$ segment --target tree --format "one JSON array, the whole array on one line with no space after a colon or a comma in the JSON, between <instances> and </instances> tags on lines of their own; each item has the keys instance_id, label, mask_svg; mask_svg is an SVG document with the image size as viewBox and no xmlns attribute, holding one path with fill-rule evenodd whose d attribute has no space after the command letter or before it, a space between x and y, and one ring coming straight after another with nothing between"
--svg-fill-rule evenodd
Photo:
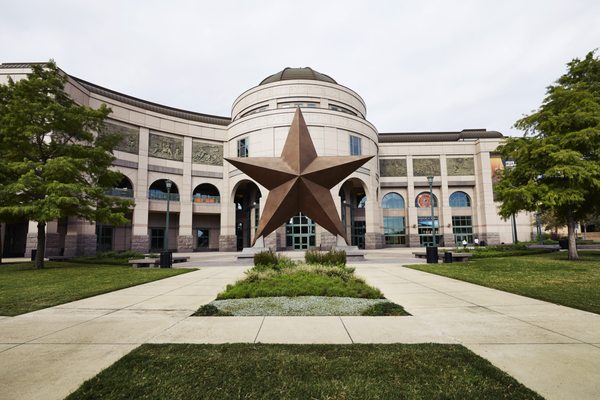
<instances>
[{"instance_id":1,"label":"tree","mask_svg":"<svg viewBox=\"0 0 600 400\"><path fill-rule=\"evenodd\" d=\"M547 89L546 95L540 108L516 122L515 126L526 133L520 138L508 138L503 146L499 149L505 159L516 161L515 167L505 169L497 187L498 199L501 203L500 214L504 217L522 210L540 212L552 215L559 222L567 225L569 240L569 260L578 259L576 244L576 223L600 212L600 61L593 52L589 52L583 60L575 59L567 64L567 72Z\"/></svg>"},{"instance_id":2,"label":"tree","mask_svg":"<svg viewBox=\"0 0 600 400\"><path fill-rule=\"evenodd\" d=\"M32 65L32 71L27 78L16 81L11 80L5 85L0 85L0 147L2 151L3 167L0 171L0 221L15 218L25 218L37 222L37 253L34 266L41 269L44 263L46 223L62 217L75 216L88 220L121 224L127 221L125 216L132 202L123 199L107 196L105 191L116 184L120 178L120 174L109 169L114 158L112 151L121 138L113 134L96 134L102 131L103 121L111 111L106 105L94 109L76 104L64 90L68 77L58 69L54 61L41 65Z\"/></svg>"}]
</instances>

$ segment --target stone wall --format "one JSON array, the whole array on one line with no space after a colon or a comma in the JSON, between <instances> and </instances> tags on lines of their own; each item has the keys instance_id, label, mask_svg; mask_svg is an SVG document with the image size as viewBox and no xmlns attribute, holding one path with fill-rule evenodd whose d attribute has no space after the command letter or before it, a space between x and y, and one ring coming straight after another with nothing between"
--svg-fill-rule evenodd
<instances>
[{"instance_id":1,"label":"stone wall","mask_svg":"<svg viewBox=\"0 0 600 400\"><path fill-rule=\"evenodd\" d=\"M367 232L365 235L365 249L378 249L383 248L384 244L384 236L382 233L372 232Z\"/></svg>"},{"instance_id":2,"label":"stone wall","mask_svg":"<svg viewBox=\"0 0 600 400\"><path fill-rule=\"evenodd\" d=\"M134 235L132 236L131 245L131 250L137 252L142 253L146 253L149 251L150 243L149 237L146 235Z\"/></svg>"},{"instance_id":3,"label":"stone wall","mask_svg":"<svg viewBox=\"0 0 600 400\"><path fill-rule=\"evenodd\" d=\"M194 249L194 236L190 235L179 235L177 238L177 251L180 252L192 252Z\"/></svg>"},{"instance_id":4,"label":"stone wall","mask_svg":"<svg viewBox=\"0 0 600 400\"><path fill-rule=\"evenodd\" d=\"M219 251L224 252L233 252L237 251L237 237L234 235L220 235L219 238Z\"/></svg>"},{"instance_id":5,"label":"stone wall","mask_svg":"<svg viewBox=\"0 0 600 400\"><path fill-rule=\"evenodd\" d=\"M336 246L337 244L337 237L329 232L325 231L322 231L320 235L320 248L323 250L328 250Z\"/></svg>"},{"instance_id":6,"label":"stone wall","mask_svg":"<svg viewBox=\"0 0 600 400\"><path fill-rule=\"evenodd\" d=\"M280 234L279 232L275 231L265 237L264 238L264 244L265 248L268 248L274 251L275 251L279 250Z\"/></svg>"}]
</instances>

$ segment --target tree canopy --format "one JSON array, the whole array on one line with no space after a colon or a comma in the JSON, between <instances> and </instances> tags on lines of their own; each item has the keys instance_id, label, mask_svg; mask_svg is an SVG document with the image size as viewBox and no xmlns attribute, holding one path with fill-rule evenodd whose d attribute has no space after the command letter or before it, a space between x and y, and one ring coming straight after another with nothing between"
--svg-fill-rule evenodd
<instances>
[{"instance_id":1,"label":"tree canopy","mask_svg":"<svg viewBox=\"0 0 600 400\"><path fill-rule=\"evenodd\" d=\"M583 60L575 59L567 64L567 72L547 88L546 96L539 109L517 121L515 126L526 133L520 138L508 138L499 150L505 160L515 160L515 167L506 169L496 188L498 199L501 203L500 214L505 217L522 210L551 214L559 222L567 225L569 233L569 259L577 259L575 228L578 222L600 213L600 61L594 52L589 52Z\"/></svg>"},{"instance_id":2,"label":"tree canopy","mask_svg":"<svg viewBox=\"0 0 600 400\"><path fill-rule=\"evenodd\" d=\"M32 65L27 78L14 81L10 79L6 85L0 85L0 145L3 161L0 170L0 220L22 218L38 222L38 247L36 267L43 267L46 223L63 217L74 216L93 221L118 223L126 223L125 216L132 202L106 195L106 190L116 184L121 178L120 173L109 169L114 158L112 151L121 139L117 134L102 134L103 122L111 111L105 104L96 109L77 104L64 90L68 77L59 70L54 61L44 64Z\"/></svg>"}]
</instances>

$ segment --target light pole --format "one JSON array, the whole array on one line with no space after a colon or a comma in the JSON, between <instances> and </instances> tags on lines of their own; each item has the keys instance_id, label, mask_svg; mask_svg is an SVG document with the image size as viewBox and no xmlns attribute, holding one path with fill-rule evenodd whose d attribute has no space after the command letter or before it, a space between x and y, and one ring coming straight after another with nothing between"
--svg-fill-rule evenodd
<instances>
[{"instance_id":1,"label":"light pole","mask_svg":"<svg viewBox=\"0 0 600 400\"><path fill-rule=\"evenodd\" d=\"M438 253L436 244L434 206L434 200L432 186L433 188L433 182L434 176L428 176L427 178L429 185L429 198L431 209L431 218L432 240L432 246L428 246L426 249L426 253L427 263L433 263L438 264Z\"/></svg>"},{"instance_id":2,"label":"light pole","mask_svg":"<svg viewBox=\"0 0 600 400\"><path fill-rule=\"evenodd\" d=\"M172 261L171 254L169 251L169 236L170 202L170 191L172 186L172 182L168 178L165 182L167 193L167 198L166 221L165 235L164 246L164 250L161 255L160 266L163 268L170 268L172 265Z\"/></svg>"},{"instance_id":3,"label":"light pole","mask_svg":"<svg viewBox=\"0 0 600 400\"><path fill-rule=\"evenodd\" d=\"M165 234L164 249L165 252L169 250L168 244L169 234L170 211L170 192L172 185L172 181L171 181L167 179L165 182L166 187L167 191L167 200L166 221L166 226L165 230L166 230Z\"/></svg>"},{"instance_id":4,"label":"light pole","mask_svg":"<svg viewBox=\"0 0 600 400\"><path fill-rule=\"evenodd\" d=\"M429 185L429 190L431 211L431 215L432 237L432 247L436 247L435 223L434 216L434 201L432 188L434 176L428 176L427 178Z\"/></svg>"}]
</instances>

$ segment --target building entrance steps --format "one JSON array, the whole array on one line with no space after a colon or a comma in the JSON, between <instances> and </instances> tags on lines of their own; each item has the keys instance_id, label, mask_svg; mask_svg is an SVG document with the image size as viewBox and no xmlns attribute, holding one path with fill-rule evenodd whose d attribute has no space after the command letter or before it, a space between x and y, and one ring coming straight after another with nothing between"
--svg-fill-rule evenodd
<instances>
[{"instance_id":1,"label":"building entrance steps","mask_svg":"<svg viewBox=\"0 0 600 400\"><path fill-rule=\"evenodd\" d=\"M228 342L299 343L461 343L548 399L597 399L600 392L600 316L594 314L402 267L400 265L416 262L409 249L366 251L366 261L355 264L357 274L382 290L387 298L405 307L414 316L406 317L189 317L199 306L212 300L227 284L243 277L247 267L236 266L233 255L213 253L191 258L187 265L200 267L210 265L193 272L14 317L0 318L0 392L5 399L59 399L139 345L145 343L224 343Z\"/></svg>"}]
</instances>

